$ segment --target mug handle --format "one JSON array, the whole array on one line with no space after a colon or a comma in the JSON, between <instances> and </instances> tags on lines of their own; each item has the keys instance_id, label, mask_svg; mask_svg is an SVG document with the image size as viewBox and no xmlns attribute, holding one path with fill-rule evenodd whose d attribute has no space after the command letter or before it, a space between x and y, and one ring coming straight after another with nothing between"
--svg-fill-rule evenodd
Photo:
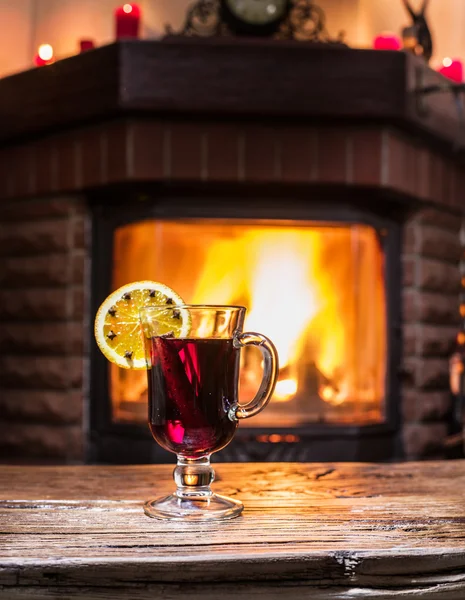
<instances>
[{"instance_id":1,"label":"mug handle","mask_svg":"<svg viewBox=\"0 0 465 600\"><path fill-rule=\"evenodd\" d=\"M231 407L228 414L229 418L233 421L253 417L264 409L271 398L277 381L279 366L277 350L272 342L266 336L256 333L251 332L241 333L234 333L233 342L235 348L240 348L251 345L258 346L263 356L264 364L262 381L258 391L254 399L245 405L234 403Z\"/></svg>"}]
</instances>

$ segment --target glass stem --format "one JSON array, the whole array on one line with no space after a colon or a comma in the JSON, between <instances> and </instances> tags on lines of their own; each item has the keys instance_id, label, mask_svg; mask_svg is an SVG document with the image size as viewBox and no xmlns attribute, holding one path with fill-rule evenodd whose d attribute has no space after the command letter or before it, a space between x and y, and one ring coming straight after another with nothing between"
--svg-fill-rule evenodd
<instances>
[{"instance_id":1,"label":"glass stem","mask_svg":"<svg viewBox=\"0 0 465 600\"><path fill-rule=\"evenodd\" d=\"M204 499L206 500L212 496L212 492L210 485L214 480L215 473L210 464L210 454L197 459L191 459L178 455L177 458L177 465L174 471L174 478L177 488L175 494L179 499Z\"/></svg>"}]
</instances>

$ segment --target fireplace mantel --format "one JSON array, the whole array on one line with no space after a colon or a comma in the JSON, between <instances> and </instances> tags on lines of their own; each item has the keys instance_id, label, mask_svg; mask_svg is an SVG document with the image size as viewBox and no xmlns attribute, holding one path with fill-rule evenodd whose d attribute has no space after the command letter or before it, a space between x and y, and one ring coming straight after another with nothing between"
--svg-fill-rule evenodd
<instances>
[{"instance_id":1,"label":"fireplace mantel","mask_svg":"<svg viewBox=\"0 0 465 600\"><path fill-rule=\"evenodd\" d=\"M35 455L81 461L93 446L103 451L95 460L117 460L112 441L122 441L108 414L108 389L99 389L98 357L88 360L93 316L109 289L114 228L135 221L169 215L174 219L225 218L368 223L379 230L386 252L390 312L389 415L381 429L352 427L344 431L344 445L318 428L319 456L310 443L306 457L285 445L278 449L287 460L343 459L370 460L443 455L451 411L449 384L449 360L459 326L460 257L462 253L459 232L465 208L465 172L458 136L462 130L450 94L431 94L419 105L415 88L447 83L443 77L409 54L300 43L173 38L160 42L121 42L0 80L0 322L0 409L6 420L0 431L8 455ZM132 448L146 447L136 426ZM267 442L257 441L257 452L269 452ZM407 226L405 219L417 210L419 216Z\"/></svg>"},{"instance_id":2,"label":"fireplace mantel","mask_svg":"<svg viewBox=\"0 0 465 600\"><path fill-rule=\"evenodd\" d=\"M161 41L130 41L120 42L0 80L0 198L18 198L36 195L77 192L114 185L154 182L194 186L237 185L341 185L346 189L371 189L382 201L393 193L408 212L420 199L462 212L464 181L458 113L449 94L431 94L419 101L415 88L446 83L445 78L427 67L421 60L407 53L349 49L340 45L172 37Z\"/></svg>"},{"instance_id":3,"label":"fireplace mantel","mask_svg":"<svg viewBox=\"0 0 465 600\"><path fill-rule=\"evenodd\" d=\"M284 118L297 122L326 121L374 122L393 125L441 142L451 149L457 144L458 114L449 94L430 95L421 107L415 90L419 87L446 83L445 78L428 67L418 58L402 52L363 50L331 45L252 40L183 38L174 37L159 41L126 41L116 43L60 61L45 68L34 69L0 80L0 144L80 125L130 115L240 119L256 119L278 122Z\"/></svg>"}]
</instances>

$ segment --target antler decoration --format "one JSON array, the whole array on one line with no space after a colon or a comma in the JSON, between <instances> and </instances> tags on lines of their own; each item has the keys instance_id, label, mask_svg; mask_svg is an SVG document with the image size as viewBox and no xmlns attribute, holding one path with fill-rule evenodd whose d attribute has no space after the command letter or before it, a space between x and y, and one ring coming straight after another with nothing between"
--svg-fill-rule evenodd
<instances>
[{"instance_id":1,"label":"antler decoration","mask_svg":"<svg viewBox=\"0 0 465 600\"><path fill-rule=\"evenodd\" d=\"M424 16L429 3L429 0L424 0L423 4L421 8L418 13L415 12L411 6L409 0L403 0L403 3L406 9L409 13L413 20L414 19L420 15Z\"/></svg>"},{"instance_id":2,"label":"antler decoration","mask_svg":"<svg viewBox=\"0 0 465 600\"><path fill-rule=\"evenodd\" d=\"M403 3L413 22L412 26L408 27L403 30L404 46L417 55L423 56L428 63L433 53L433 44L431 35L426 18L426 11L429 4L429 0L424 0L421 8L417 13L412 7L409 0L403 0Z\"/></svg>"},{"instance_id":3,"label":"antler decoration","mask_svg":"<svg viewBox=\"0 0 465 600\"><path fill-rule=\"evenodd\" d=\"M423 5L421 11L422 14L424 15L428 6L429 2L429 0L424 0Z\"/></svg>"},{"instance_id":4,"label":"antler decoration","mask_svg":"<svg viewBox=\"0 0 465 600\"><path fill-rule=\"evenodd\" d=\"M415 19L416 15L411 6L409 0L403 0L403 3L407 11L410 15L413 21Z\"/></svg>"}]
</instances>

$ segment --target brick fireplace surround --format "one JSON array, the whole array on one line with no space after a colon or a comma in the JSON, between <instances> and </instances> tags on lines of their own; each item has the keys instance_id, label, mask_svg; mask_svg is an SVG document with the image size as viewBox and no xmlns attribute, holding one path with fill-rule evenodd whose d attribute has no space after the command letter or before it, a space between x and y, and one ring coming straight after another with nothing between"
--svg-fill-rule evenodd
<instances>
[{"instance_id":1,"label":"brick fireplace surround","mask_svg":"<svg viewBox=\"0 0 465 600\"><path fill-rule=\"evenodd\" d=\"M438 76L412 57L400 53L325 49L287 43L281 48L241 44L239 53L233 43L122 43L0 81L0 116L4 122L0 163L0 444L3 460L45 460L74 462L85 460L88 429L88 360L90 343L90 294L91 216L88 205L89 192L151 182L168 189L177 185L208 185L262 186L272 184L309 192L323 188L358 190L374 202L390 202L390 212L405 216L402 257L403 273L401 404L403 457L414 458L442 456L451 404L448 386L448 361L459 325L460 249L459 233L464 206L465 178L459 155L451 153L457 126L452 108L431 97L427 113L417 113L412 101L411 73L422 73L426 81L439 81ZM328 83L320 74L335 69L342 75ZM285 73L292 64L293 76L277 78L276 68Z\"/></svg>"}]
</instances>

